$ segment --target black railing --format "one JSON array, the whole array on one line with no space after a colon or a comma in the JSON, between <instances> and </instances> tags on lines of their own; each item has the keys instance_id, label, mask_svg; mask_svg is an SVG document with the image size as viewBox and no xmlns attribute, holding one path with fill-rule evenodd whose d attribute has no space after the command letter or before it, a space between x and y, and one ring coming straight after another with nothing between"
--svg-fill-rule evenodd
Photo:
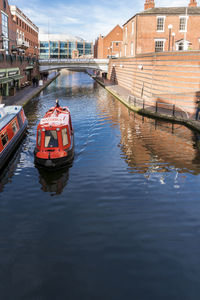
<instances>
[{"instance_id":1,"label":"black railing","mask_svg":"<svg viewBox=\"0 0 200 300\"><path fill-rule=\"evenodd\" d=\"M190 115L179 106L174 104L162 102L160 101L152 102L139 98L136 97L132 95L129 95L128 100L129 104L131 104L135 106L137 108L151 112L151 113L162 114L178 118L185 119L190 119L190 118L194 119L194 115Z\"/></svg>"}]
</instances>

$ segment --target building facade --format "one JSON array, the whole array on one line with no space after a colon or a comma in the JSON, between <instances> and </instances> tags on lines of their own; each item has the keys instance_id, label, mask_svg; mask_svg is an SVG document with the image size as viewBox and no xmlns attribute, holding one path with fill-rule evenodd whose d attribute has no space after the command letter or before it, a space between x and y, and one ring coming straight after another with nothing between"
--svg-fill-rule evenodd
<instances>
[{"instance_id":1,"label":"building facade","mask_svg":"<svg viewBox=\"0 0 200 300\"><path fill-rule=\"evenodd\" d=\"M101 35L96 39L94 47L94 58L103 59L105 59L111 57L120 57L121 55L122 44L123 38L123 32L122 28L118 25L117 25L104 37Z\"/></svg>"},{"instance_id":2,"label":"building facade","mask_svg":"<svg viewBox=\"0 0 200 300\"><path fill-rule=\"evenodd\" d=\"M200 37L199 33L200 21L200 7L197 7L197 3L196 0L190 0L187 7L155 7L154 0L146 0L144 7L144 11L136 14L123 25L123 46L122 55L125 57L133 57L139 54L155 52L173 51L192 50L200 50Z\"/></svg>"},{"instance_id":3,"label":"building facade","mask_svg":"<svg viewBox=\"0 0 200 300\"><path fill-rule=\"evenodd\" d=\"M38 55L38 38L39 30L37 26L17 7L11 4L10 9L11 13L13 17L13 19L16 25L16 36L17 48L20 50L24 50L27 56L28 55Z\"/></svg>"},{"instance_id":4,"label":"building facade","mask_svg":"<svg viewBox=\"0 0 200 300\"><path fill-rule=\"evenodd\" d=\"M17 90L23 87L27 84L31 82L33 76L38 76L38 64L36 56L27 55L24 50L17 42L17 28L15 20L13 20L13 16L11 13L10 7L7 0L2 0L4 1L0 1L0 37L1 35L0 44L1 42L0 49L0 101L2 96L9 96L14 95Z\"/></svg>"},{"instance_id":5,"label":"building facade","mask_svg":"<svg viewBox=\"0 0 200 300\"><path fill-rule=\"evenodd\" d=\"M70 37L58 36L58 38L57 38L52 35L53 36L47 36L47 38L40 41L39 51L39 55L40 59L51 59L49 58L57 59L78 58L92 58L93 56L93 45L91 42L87 42L81 39L80 40L72 39L67 39Z\"/></svg>"}]
</instances>

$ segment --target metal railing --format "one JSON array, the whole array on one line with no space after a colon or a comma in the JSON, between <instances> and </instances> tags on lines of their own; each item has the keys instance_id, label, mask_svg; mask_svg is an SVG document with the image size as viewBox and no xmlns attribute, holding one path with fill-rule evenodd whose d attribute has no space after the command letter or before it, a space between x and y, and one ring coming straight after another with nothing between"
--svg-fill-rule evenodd
<instances>
[{"instance_id":1,"label":"metal railing","mask_svg":"<svg viewBox=\"0 0 200 300\"><path fill-rule=\"evenodd\" d=\"M194 119L194 115L190 115L179 106L174 104L156 101L155 103L149 101L144 99L138 98L132 95L129 95L128 98L128 102L136 107L141 108L139 109L144 109L150 112L155 113L163 114L174 117L184 119Z\"/></svg>"}]
</instances>

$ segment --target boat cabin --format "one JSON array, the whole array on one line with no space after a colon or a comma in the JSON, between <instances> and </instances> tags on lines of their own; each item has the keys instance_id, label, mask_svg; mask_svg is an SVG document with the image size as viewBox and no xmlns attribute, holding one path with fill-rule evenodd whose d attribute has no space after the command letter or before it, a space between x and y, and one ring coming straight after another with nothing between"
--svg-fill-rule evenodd
<instances>
[{"instance_id":1,"label":"boat cabin","mask_svg":"<svg viewBox=\"0 0 200 300\"><path fill-rule=\"evenodd\" d=\"M38 127L37 136L37 148L40 149L51 150L55 150L56 148L63 149L63 150L69 148L71 144L72 133L73 129L72 128L71 117L69 112L68 109L63 108L62 111L58 110L53 111L53 109L50 109L41 121Z\"/></svg>"}]
</instances>

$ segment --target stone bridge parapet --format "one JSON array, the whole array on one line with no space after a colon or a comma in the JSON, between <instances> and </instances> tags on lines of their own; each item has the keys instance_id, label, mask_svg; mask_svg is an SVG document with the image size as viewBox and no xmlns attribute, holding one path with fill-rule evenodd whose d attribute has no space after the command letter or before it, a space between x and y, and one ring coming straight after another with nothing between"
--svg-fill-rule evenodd
<instances>
[{"instance_id":1,"label":"stone bridge parapet","mask_svg":"<svg viewBox=\"0 0 200 300\"><path fill-rule=\"evenodd\" d=\"M97 70L104 72L108 72L108 69L109 59L42 59L44 60L39 60L40 70L40 72L50 71L51 70L67 68L67 69L82 70L90 69Z\"/></svg>"}]
</instances>

